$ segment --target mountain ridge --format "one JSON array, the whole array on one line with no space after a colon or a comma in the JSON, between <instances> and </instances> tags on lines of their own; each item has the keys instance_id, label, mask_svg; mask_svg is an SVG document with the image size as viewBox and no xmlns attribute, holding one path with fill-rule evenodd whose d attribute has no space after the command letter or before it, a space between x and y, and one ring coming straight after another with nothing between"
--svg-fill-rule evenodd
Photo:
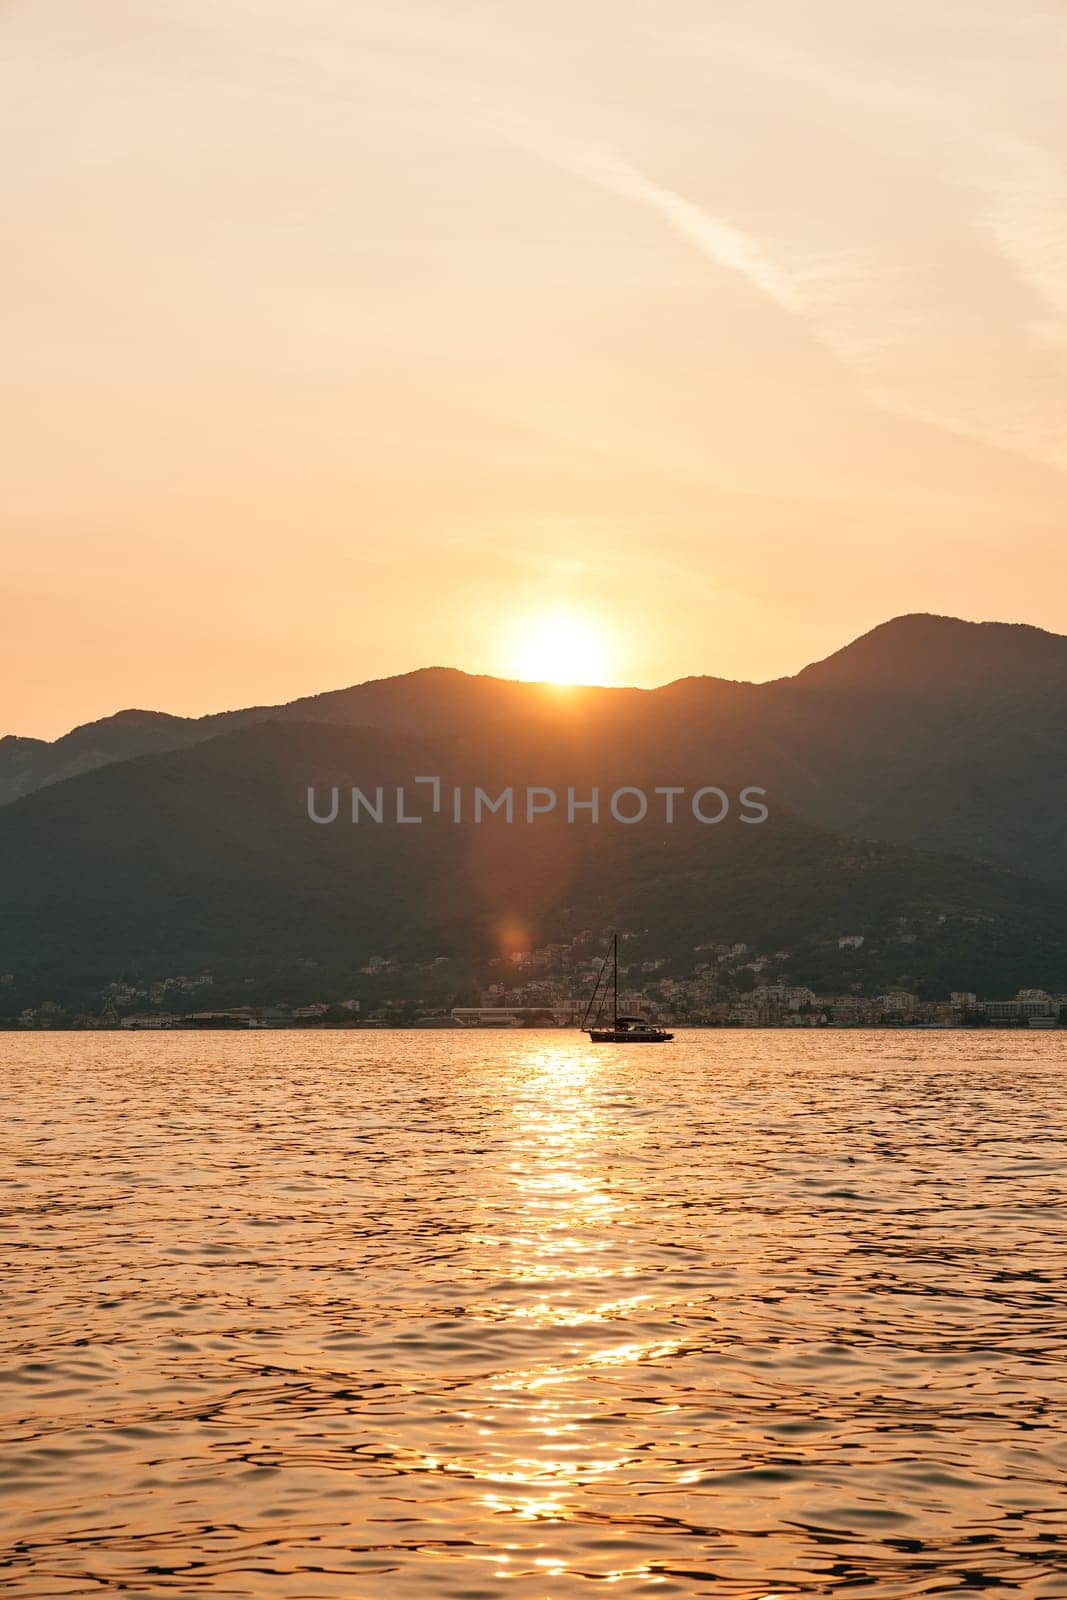
<instances>
[{"instance_id":1,"label":"mountain ridge","mask_svg":"<svg viewBox=\"0 0 1067 1600\"><path fill-rule=\"evenodd\" d=\"M263 720L298 713L362 690L380 690L425 679L461 680L468 684L522 686L545 688L558 687L545 681L508 678L497 674L470 672L462 668L434 664L299 696L287 701L226 709L192 716L146 708L127 707L75 726L51 741L34 735L0 734L0 747L12 740L53 748L91 729L135 720L162 722L176 726L199 727L240 718ZM878 624L837 649L789 674L765 680L732 679L716 674L687 674L648 689L634 685L613 686L590 684L573 685L580 690L597 690L638 695L652 695L685 685L713 683L724 686L765 688L806 679L832 664L855 658L876 642L912 634L917 624L935 624L939 630L950 629L957 638L1008 636L1054 641L1067 660L1067 636L1026 623L1008 623L997 620L971 621L942 613L903 613Z\"/></svg>"},{"instance_id":2,"label":"mountain ridge","mask_svg":"<svg viewBox=\"0 0 1067 1600\"><path fill-rule=\"evenodd\" d=\"M51 745L10 738L0 742L0 799L10 802L92 770L155 753L186 750L230 732L263 723L377 728L450 740L473 759L482 751L505 748L516 771L551 766L559 753L580 749L624 750L666 782L683 769L706 782L760 783L800 816L838 832L957 855L1067 887L1067 820L1061 800L1067 786L1067 638L1025 624L981 623L915 613L889 620L791 677L756 683L702 676L679 679L651 690L590 686L560 688L434 666L286 702L184 719L131 709L80 727Z\"/></svg>"}]
</instances>

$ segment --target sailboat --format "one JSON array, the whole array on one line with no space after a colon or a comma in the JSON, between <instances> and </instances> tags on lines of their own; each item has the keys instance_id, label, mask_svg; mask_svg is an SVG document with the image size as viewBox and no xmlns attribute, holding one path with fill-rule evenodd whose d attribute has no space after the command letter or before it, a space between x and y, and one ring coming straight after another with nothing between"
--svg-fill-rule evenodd
<instances>
[{"instance_id":1,"label":"sailboat","mask_svg":"<svg viewBox=\"0 0 1067 1600\"><path fill-rule=\"evenodd\" d=\"M610 952L606 955L599 971L581 1025L593 1043L635 1043L670 1042L674 1036L642 1017L620 1015L618 1011L618 933L614 932ZM610 1026L600 1024L609 993L608 974L610 961L610 991L612 1006L612 1021Z\"/></svg>"}]
</instances>

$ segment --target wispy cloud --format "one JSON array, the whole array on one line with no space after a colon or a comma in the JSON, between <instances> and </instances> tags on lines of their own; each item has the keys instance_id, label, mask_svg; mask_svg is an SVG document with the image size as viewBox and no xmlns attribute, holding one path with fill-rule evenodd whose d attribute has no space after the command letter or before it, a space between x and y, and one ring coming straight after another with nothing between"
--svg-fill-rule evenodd
<instances>
[{"instance_id":1,"label":"wispy cloud","mask_svg":"<svg viewBox=\"0 0 1067 1600\"><path fill-rule=\"evenodd\" d=\"M803 312L803 302L791 278L765 253L755 239L725 219L709 212L674 190L654 182L626 162L606 156L577 154L571 155L568 165L607 191L636 202L662 217L672 229L720 266L741 275L784 310L795 314Z\"/></svg>"},{"instance_id":2,"label":"wispy cloud","mask_svg":"<svg viewBox=\"0 0 1067 1600\"><path fill-rule=\"evenodd\" d=\"M989 136L971 153L957 157L948 171L960 182L970 185L981 198L980 223L1022 280L1041 301L1051 320L1032 324L1030 329L1061 343L1067 338L1067 167L1058 155L1026 140L1008 136Z\"/></svg>"}]
</instances>

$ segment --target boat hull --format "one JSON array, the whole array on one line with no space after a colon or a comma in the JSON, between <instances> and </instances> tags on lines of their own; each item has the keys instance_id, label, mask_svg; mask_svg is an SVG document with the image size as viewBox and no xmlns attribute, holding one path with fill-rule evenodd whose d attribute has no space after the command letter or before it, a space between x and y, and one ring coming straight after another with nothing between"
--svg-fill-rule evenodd
<instances>
[{"instance_id":1,"label":"boat hull","mask_svg":"<svg viewBox=\"0 0 1067 1600\"><path fill-rule=\"evenodd\" d=\"M661 1030L636 1031L608 1029L587 1029L591 1043L659 1043L673 1041L674 1034Z\"/></svg>"}]
</instances>

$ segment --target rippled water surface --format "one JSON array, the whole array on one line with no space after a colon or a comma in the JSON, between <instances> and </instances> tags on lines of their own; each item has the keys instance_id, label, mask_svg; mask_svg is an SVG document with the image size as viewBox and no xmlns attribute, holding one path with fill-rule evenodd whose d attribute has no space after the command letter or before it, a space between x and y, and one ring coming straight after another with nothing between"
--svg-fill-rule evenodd
<instances>
[{"instance_id":1,"label":"rippled water surface","mask_svg":"<svg viewBox=\"0 0 1067 1600\"><path fill-rule=\"evenodd\" d=\"M606 1593L742 1597L990 1593L1067 1597L1067 1385L1064 1374L1067 1157L1063 1118L1067 1041L1053 1035L765 1032L684 1034L669 1047L593 1047L571 1032L282 1033L263 1036L9 1035L0 1039L4 1102L0 1152L3 1312L0 1435L0 1591L6 1596L454 1597L535 1600Z\"/></svg>"}]
</instances>

